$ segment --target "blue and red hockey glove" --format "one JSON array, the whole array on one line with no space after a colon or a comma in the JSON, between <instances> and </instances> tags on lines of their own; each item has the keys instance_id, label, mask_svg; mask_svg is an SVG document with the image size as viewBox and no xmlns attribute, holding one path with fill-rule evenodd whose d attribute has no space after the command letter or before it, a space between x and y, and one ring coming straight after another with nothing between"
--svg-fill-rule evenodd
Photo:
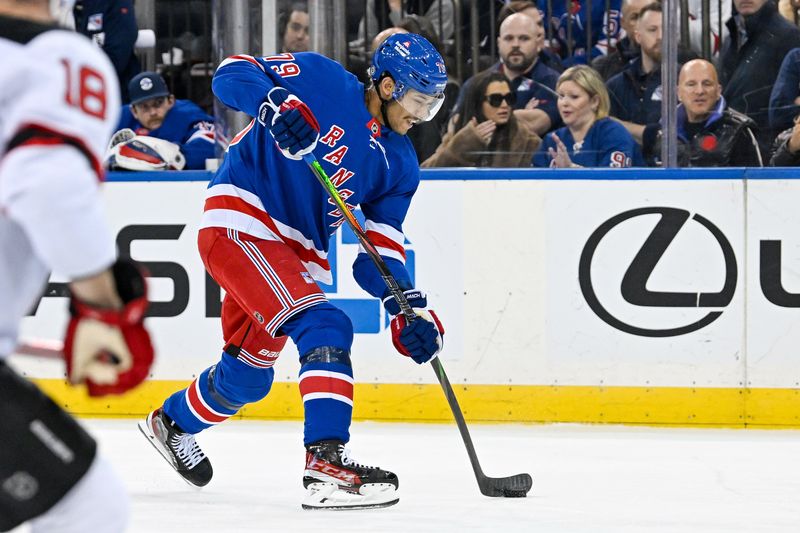
<instances>
[{"instance_id":1,"label":"blue and red hockey glove","mask_svg":"<svg viewBox=\"0 0 800 533\"><path fill-rule=\"evenodd\" d=\"M319 137L320 127L315 117L307 105L283 87L275 87L269 91L265 101L259 109L258 121L263 125L269 127L271 133L284 156L294 160L300 160L305 155L312 152L316 146Z\"/></svg>"},{"instance_id":2,"label":"blue and red hockey glove","mask_svg":"<svg viewBox=\"0 0 800 533\"><path fill-rule=\"evenodd\" d=\"M421 364L428 362L440 352L443 346L444 329L435 312L427 309L427 298L424 292L415 289L404 292L405 296L418 318L409 323L406 318L400 311L399 305L391 295L383 299L383 304L387 311L394 316L391 323L392 342L398 352L413 359L416 363Z\"/></svg>"}]
</instances>

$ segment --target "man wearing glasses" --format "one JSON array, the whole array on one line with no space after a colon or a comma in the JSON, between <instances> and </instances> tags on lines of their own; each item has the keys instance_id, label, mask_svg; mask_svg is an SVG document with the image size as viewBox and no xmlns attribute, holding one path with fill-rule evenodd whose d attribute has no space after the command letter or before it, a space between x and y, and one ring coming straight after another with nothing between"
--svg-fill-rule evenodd
<instances>
[{"instance_id":1,"label":"man wearing glasses","mask_svg":"<svg viewBox=\"0 0 800 533\"><path fill-rule=\"evenodd\" d=\"M161 170L204 169L206 159L214 157L215 136L214 119L194 103L188 100L178 100L170 92L163 78L155 72L142 72L131 80L128 89L132 104L123 106L117 133L113 136L107 160L110 167L132 170Z\"/></svg>"}]
</instances>

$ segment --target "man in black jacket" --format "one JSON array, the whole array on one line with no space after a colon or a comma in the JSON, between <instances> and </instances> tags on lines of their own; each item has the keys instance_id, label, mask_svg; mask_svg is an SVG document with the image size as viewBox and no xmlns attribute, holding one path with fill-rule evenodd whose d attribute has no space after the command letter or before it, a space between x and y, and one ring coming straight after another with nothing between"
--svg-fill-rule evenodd
<instances>
[{"instance_id":1,"label":"man in black jacket","mask_svg":"<svg viewBox=\"0 0 800 533\"><path fill-rule=\"evenodd\" d=\"M795 117L793 127L785 130L778 135L773 146L773 154L770 161L770 166L777 167L793 167L800 166L800 114Z\"/></svg>"},{"instance_id":2,"label":"man in black jacket","mask_svg":"<svg viewBox=\"0 0 800 533\"><path fill-rule=\"evenodd\" d=\"M776 133L770 129L768 118L769 98L783 59L790 50L800 46L800 30L782 17L771 0L733 0L737 13L726 22L730 34L724 43L720 58L720 75L724 90L723 94L730 106L746 114L756 122L759 130L757 134L762 153L766 153Z\"/></svg>"},{"instance_id":3,"label":"man in black jacket","mask_svg":"<svg viewBox=\"0 0 800 533\"><path fill-rule=\"evenodd\" d=\"M597 56L590 65L601 74L602 78L606 81L623 70L628 64L639 56L639 48L634 38L634 33L641 9L653 0L623 0L621 6L621 24L626 36L616 44L616 50L606 55Z\"/></svg>"},{"instance_id":4,"label":"man in black jacket","mask_svg":"<svg viewBox=\"0 0 800 533\"><path fill-rule=\"evenodd\" d=\"M707 60L697 59L688 62L681 68L678 84L678 98L680 102L677 111L678 160L680 167L714 167L737 166L756 167L763 166L761 155L754 131L756 126L752 119L726 106L725 98L721 96L722 88L719 84L715 67ZM654 141L644 146L644 154L649 163L659 166L662 135L660 130Z\"/></svg>"},{"instance_id":5,"label":"man in black jacket","mask_svg":"<svg viewBox=\"0 0 800 533\"><path fill-rule=\"evenodd\" d=\"M609 79L607 83L611 106L610 115L620 121L639 144L644 146L652 143L659 128L659 121L661 117L662 93L661 71L662 25L663 19L661 2L653 2L641 7L634 31L634 36L639 48L640 55L632 61L618 74ZM679 64L696 57L693 52L679 49Z\"/></svg>"}]
</instances>

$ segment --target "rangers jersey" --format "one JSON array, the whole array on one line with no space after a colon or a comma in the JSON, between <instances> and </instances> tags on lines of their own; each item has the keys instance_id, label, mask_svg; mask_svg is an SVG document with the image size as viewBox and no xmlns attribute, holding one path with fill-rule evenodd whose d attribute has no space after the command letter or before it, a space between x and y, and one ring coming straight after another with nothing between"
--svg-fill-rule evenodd
<instances>
[{"instance_id":1,"label":"rangers jersey","mask_svg":"<svg viewBox=\"0 0 800 533\"><path fill-rule=\"evenodd\" d=\"M576 142L568 128L564 127L554 132L564 144L573 163L585 167L601 167L620 168L641 165L641 153L636 142L624 126L610 118L606 117L598 120L593 123L582 142ZM533 167L549 167L554 165L548 151L549 148L556 149L556 142L551 133L547 134L544 139L538 151L533 156Z\"/></svg>"},{"instance_id":2,"label":"rangers jersey","mask_svg":"<svg viewBox=\"0 0 800 533\"><path fill-rule=\"evenodd\" d=\"M307 104L320 124L320 139L313 152L349 207L360 206L366 219L365 230L402 287L412 287L405 266L404 236L402 224L419 182L419 166L410 140L381 126L371 115L366 107L364 86L338 63L315 53L297 53L266 57L239 55L227 58L218 68L212 83L213 91L222 102L255 118L233 138L224 161L209 185L201 227L221 227L233 229L264 239L282 241L294 250L315 280L331 283L331 273L327 258L329 238L345 220L303 160L291 160L281 154L269 130L268 115L262 105L269 91L276 86L284 87ZM385 292L385 285L363 250L353 267L356 280L370 294L379 297Z\"/></svg>"},{"instance_id":3,"label":"rangers jersey","mask_svg":"<svg viewBox=\"0 0 800 533\"><path fill-rule=\"evenodd\" d=\"M114 239L107 225L98 186L102 178L101 157L118 118L120 104L117 77L108 59L83 36L28 21L0 16L0 55L4 59L0 73L0 302L0 359L9 354L15 346L18 325L41 292L51 270L72 279L94 274L109 266L116 257Z\"/></svg>"}]
</instances>

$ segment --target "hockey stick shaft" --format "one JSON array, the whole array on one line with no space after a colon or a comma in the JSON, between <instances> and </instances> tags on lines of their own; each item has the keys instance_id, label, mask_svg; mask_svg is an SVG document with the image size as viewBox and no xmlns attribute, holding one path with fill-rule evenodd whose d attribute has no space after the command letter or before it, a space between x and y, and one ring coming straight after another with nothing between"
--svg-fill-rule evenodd
<instances>
[{"instance_id":1,"label":"hockey stick shaft","mask_svg":"<svg viewBox=\"0 0 800 533\"><path fill-rule=\"evenodd\" d=\"M21 340L12 353L19 355L32 356L53 359L63 359L63 344L61 341L49 340L32 340Z\"/></svg>"},{"instance_id":2,"label":"hockey stick shaft","mask_svg":"<svg viewBox=\"0 0 800 533\"><path fill-rule=\"evenodd\" d=\"M385 262L360 225L351 210L346 204L316 158L313 154L306 154L304 159L317 179L323 186L334 203L340 211L370 258L378 269L388 289L400 307L401 311L409 322L416 320L417 316L414 312ZM456 397L442 364L438 357L434 357L431 361L431 365L442 388L464 443L479 485L485 476L479 463L469 431Z\"/></svg>"}]
</instances>

